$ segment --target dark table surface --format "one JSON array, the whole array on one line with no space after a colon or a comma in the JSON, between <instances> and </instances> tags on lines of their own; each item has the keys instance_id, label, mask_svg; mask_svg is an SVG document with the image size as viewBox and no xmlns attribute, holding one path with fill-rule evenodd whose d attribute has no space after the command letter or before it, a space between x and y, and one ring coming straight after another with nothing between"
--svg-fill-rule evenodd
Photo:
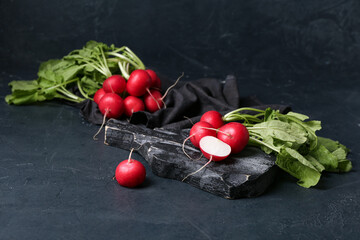
<instances>
[{"instance_id":1,"label":"dark table surface","mask_svg":"<svg viewBox=\"0 0 360 240\"><path fill-rule=\"evenodd\" d=\"M166 3L151 5L149 1L142 7L127 2L125 6L130 12L124 12L126 17L141 12L146 6L149 10L142 21L135 17L125 26L118 28L128 34L112 33L103 38L98 35L107 32L98 25L109 23L111 17L104 17L103 10L111 15L114 4L92 1L82 1L49 7L37 2L32 5L16 2L2 3L0 19L2 29L1 42L0 94L1 100L9 93L8 81L19 79L35 79L39 62L52 58L60 58L73 49L78 48L87 40L94 39L118 45L131 44L147 65L153 66L174 80L181 72L185 72L184 80L191 81L204 76L223 78L228 74L234 74L238 78L239 91L242 96L256 95L263 103L288 104L296 111L322 121L323 128L318 135L338 140L352 150L348 158L353 161L353 170L347 174L325 173L316 187L306 189L298 186L295 179L281 171L268 190L260 197L247 199L227 200L200 190L178 181L156 177L150 170L142 157L134 153L135 158L143 162L147 169L147 178L142 187L134 189L120 187L113 179L115 168L120 161L127 158L129 151L103 145L103 131L96 142L92 137L99 127L84 121L78 109L54 101L26 106L9 106L2 100L0 106L0 239L311 239L360 239L360 178L359 173L360 141L360 74L358 62L359 56L359 31L353 28L359 21L359 8L355 1L329 1L329 6L306 6L289 1L287 7L289 11L281 11L279 4L265 6L269 11L250 3L232 8L217 1L211 1L204 7L208 12L200 11L200 3L194 5L191 12L185 11L190 1L181 1L170 8ZM153 23L155 36L146 41L139 39L141 30L149 34L146 21ZM88 10L88 17L79 14L76 19L70 12ZM332 21L341 24L343 33L338 33ZM95 28L82 29L88 19ZM250 14L264 17L253 21ZM347 22L335 21L337 19L353 19ZM74 24L66 27L62 23ZM97 13L90 11L101 8ZM190 28L180 25L181 21ZM329 36L335 42L327 41ZM13 14L24 20L19 21Z\"/></svg>"}]
</instances>

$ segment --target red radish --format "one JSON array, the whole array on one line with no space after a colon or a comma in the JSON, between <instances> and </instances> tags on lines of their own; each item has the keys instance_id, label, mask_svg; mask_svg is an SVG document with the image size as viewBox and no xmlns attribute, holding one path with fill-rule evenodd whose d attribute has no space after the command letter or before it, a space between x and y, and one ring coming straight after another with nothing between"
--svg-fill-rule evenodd
<instances>
[{"instance_id":1,"label":"red radish","mask_svg":"<svg viewBox=\"0 0 360 240\"><path fill-rule=\"evenodd\" d=\"M246 145L247 145L249 138L249 133L247 129L243 124L236 122L231 122L226 124L219 128L217 135L217 138L231 146L231 153L233 154L238 153L243 150Z\"/></svg>"},{"instance_id":2,"label":"red radish","mask_svg":"<svg viewBox=\"0 0 360 240\"><path fill-rule=\"evenodd\" d=\"M93 137L94 140L97 140L96 136L99 134L105 123L106 118L118 118L123 114L124 110L124 104L122 99L118 94L112 93L106 93L100 100L98 105L100 112L104 115L102 124L98 131L97 132Z\"/></svg>"},{"instance_id":3,"label":"red radish","mask_svg":"<svg viewBox=\"0 0 360 240\"><path fill-rule=\"evenodd\" d=\"M112 75L103 82L103 89L108 93L115 93L120 94L125 90L126 86L126 80L120 75Z\"/></svg>"},{"instance_id":4,"label":"red radish","mask_svg":"<svg viewBox=\"0 0 360 240\"><path fill-rule=\"evenodd\" d=\"M105 116L109 118L118 118L123 114L124 110L124 106L122 98L117 94L113 93L106 93L100 100L98 106L101 113Z\"/></svg>"},{"instance_id":5,"label":"red radish","mask_svg":"<svg viewBox=\"0 0 360 240\"><path fill-rule=\"evenodd\" d=\"M126 89L129 94L133 96L141 96L145 94L149 89L151 86L151 78L149 75L146 71L141 69L136 69L138 70L135 70L131 73L126 85Z\"/></svg>"},{"instance_id":6,"label":"red radish","mask_svg":"<svg viewBox=\"0 0 360 240\"><path fill-rule=\"evenodd\" d=\"M174 84L169 87L164 94L164 95L161 94L159 90L155 89L149 90L150 89L145 90L147 91L147 93L144 97L144 100L146 108L149 112L154 112L164 107L166 108L165 104L163 100L167 95L172 88L175 87L178 82L184 75L184 73L182 73L182 75L176 80Z\"/></svg>"},{"instance_id":7,"label":"red radish","mask_svg":"<svg viewBox=\"0 0 360 240\"><path fill-rule=\"evenodd\" d=\"M201 119L199 120L202 121L207 122L211 124L215 129L219 128L224 125L224 120L223 122L222 116L219 112L212 110L213 111L208 111L202 115Z\"/></svg>"},{"instance_id":8,"label":"red radish","mask_svg":"<svg viewBox=\"0 0 360 240\"><path fill-rule=\"evenodd\" d=\"M219 161L223 160L229 156L231 152L231 147L227 144L215 137L211 136L206 136L200 139L199 145L200 149L203 154L207 159L211 159L213 161Z\"/></svg>"},{"instance_id":9,"label":"red radish","mask_svg":"<svg viewBox=\"0 0 360 240\"><path fill-rule=\"evenodd\" d=\"M105 91L103 88L101 88L97 90L94 95L94 99L93 97L95 103L99 104L100 99L104 96L106 92Z\"/></svg>"},{"instance_id":10,"label":"red radish","mask_svg":"<svg viewBox=\"0 0 360 240\"><path fill-rule=\"evenodd\" d=\"M152 81L151 86L151 88L161 89L161 81L160 79L154 71L150 69L146 69L146 71L149 75L150 76Z\"/></svg>"},{"instance_id":11,"label":"red radish","mask_svg":"<svg viewBox=\"0 0 360 240\"><path fill-rule=\"evenodd\" d=\"M200 121L193 125L193 126L190 131L190 135L189 137L193 145L198 148L199 146L199 142L203 137L207 136L211 136L216 137L216 131L214 130L212 125L206 122L202 122Z\"/></svg>"},{"instance_id":12,"label":"red radish","mask_svg":"<svg viewBox=\"0 0 360 240\"><path fill-rule=\"evenodd\" d=\"M152 113L155 112L160 109L164 106L163 98L162 95L158 90L152 89L144 96L144 100L145 104L147 110Z\"/></svg>"},{"instance_id":13,"label":"red radish","mask_svg":"<svg viewBox=\"0 0 360 240\"><path fill-rule=\"evenodd\" d=\"M146 170L142 163L138 161L131 158L132 149L131 151L128 159L123 161L119 163L115 171L115 177L118 183L122 186L132 188L138 186L143 183L146 177Z\"/></svg>"},{"instance_id":14,"label":"red radish","mask_svg":"<svg viewBox=\"0 0 360 240\"><path fill-rule=\"evenodd\" d=\"M125 115L129 117L132 116L132 115L134 112L143 111L145 110L145 106L143 101L140 98L132 96L129 96L124 99L124 101Z\"/></svg>"}]
</instances>

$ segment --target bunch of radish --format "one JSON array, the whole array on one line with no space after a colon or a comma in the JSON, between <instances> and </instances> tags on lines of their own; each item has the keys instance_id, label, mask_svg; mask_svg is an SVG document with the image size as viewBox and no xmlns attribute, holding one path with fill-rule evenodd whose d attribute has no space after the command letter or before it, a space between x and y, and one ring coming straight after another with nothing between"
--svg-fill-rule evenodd
<instances>
[{"instance_id":1,"label":"bunch of radish","mask_svg":"<svg viewBox=\"0 0 360 240\"><path fill-rule=\"evenodd\" d=\"M161 89L161 83L160 79L154 71L150 69L145 70L141 69L137 69L132 72L127 80L120 75L113 75L105 80L101 88L94 94L94 102L97 103L100 111L106 118L120 118L124 113L127 117L131 117L133 113L146 110L150 112L154 112L160 109L164 106L163 97L160 91Z\"/></svg>"},{"instance_id":2,"label":"bunch of radish","mask_svg":"<svg viewBox=\"0 0 360 240\"><path fill-rule=\"evenodd\" d=\"M188 177L200 171L212 161L220 161L226 159L231 154L237 154L243 150L249 141L249 133L247 129L243 124L236 122L224 123L222 116L218 111L208 111L202 115L200 121L194 124L190 130L190 134L188 138L185 139L183 146L184 153L189 157L186 153L184 148L185 142L189 139L195 147L200 149L202 153L209 161L198 170L186 176L183 181Z\"/></svg>"}]
</instances>

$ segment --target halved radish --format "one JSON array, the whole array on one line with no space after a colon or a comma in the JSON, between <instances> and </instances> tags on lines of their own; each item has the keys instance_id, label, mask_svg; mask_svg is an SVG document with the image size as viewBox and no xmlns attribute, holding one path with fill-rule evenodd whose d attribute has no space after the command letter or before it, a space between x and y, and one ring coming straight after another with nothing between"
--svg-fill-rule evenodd
<instances>
[{"instance_id":1,"label":"halved radish","mask_svg":"<svg viewBox=\"0 0 360 240\"><path fill-rule=\"evenodd\" d=\"M200 168L184 177L182 181L186 179L190 176L195 174L199 172L203 169L209 164L213 161L219 161L223 160L229 156L231 152L231 147L227 144L225 143L213 136L205 136L200 139L199 143L200 149L203 154L209 161L206 163Z\"/></svg>"},{"instance_id":2,"label":"halved radish","mask_svg":"<svg viewBox=\"0 0 360 240\"><path fill-rule=\"evenodd\" d=\"M231 147L227 144L215 137L211 136L206 136L202 138L201 138L199 143L200 149L205 157L212 160L213 161L220 161L226 158L230 155L231 151Z\"/></svg>"}]
</instances>

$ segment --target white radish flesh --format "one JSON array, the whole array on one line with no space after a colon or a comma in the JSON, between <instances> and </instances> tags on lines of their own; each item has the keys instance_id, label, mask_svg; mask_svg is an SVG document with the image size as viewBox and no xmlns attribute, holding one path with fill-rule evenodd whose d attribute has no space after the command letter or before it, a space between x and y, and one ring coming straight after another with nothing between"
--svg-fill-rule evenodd
<instances>
[{"instance_id":1,"label":"white radish flesh","mask_svg":"<svg viewBox=\"0 0 360 240\"><path fill-rule=\"evenodd\" d=\"M231 151L231 147L227 144L215 137L211 136L206 136L202 138L201 139L199 143L200 148L205 157L208 159L212 158L212 161L220 161L226 158L230 155Z\"/></svg>"}]
</instances>

